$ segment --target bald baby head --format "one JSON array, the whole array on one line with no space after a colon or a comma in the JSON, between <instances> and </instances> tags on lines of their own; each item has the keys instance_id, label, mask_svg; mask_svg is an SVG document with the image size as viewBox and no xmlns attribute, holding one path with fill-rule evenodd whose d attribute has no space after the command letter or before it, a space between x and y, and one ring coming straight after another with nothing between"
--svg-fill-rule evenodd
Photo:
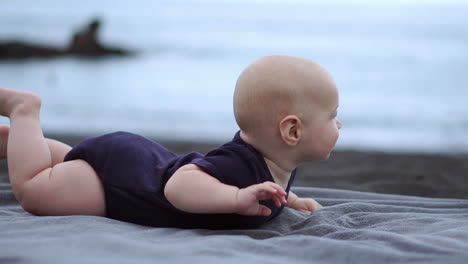
<instances>
[{"instance_id":1,"label":"bald baby head","mask_svg":"<svg viewBox=\"0 0 468 264\"><path fill-rule=\"evenodd\" d=\"M305 114L320 106L330 102L324 102L330 97L330 93L337 93L334 82L330 74L321 66L311 61L302 58L287 56L280 56L276 55L263 57L255 61L246 68L240 75L236 84L234 96L234 111L236 120L240 128L244 133L253 134L264 134L267 130L276 129L282 118L289 115L295 115L301 118L305 118Z\"/></svg>"}]
</instances>

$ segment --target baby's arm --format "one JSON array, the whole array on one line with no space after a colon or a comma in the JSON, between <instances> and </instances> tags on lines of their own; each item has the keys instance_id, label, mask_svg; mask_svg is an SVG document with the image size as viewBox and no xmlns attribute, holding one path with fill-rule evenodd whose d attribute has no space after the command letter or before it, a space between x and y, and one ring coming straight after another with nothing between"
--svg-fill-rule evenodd
<instances>
[{"instance_id":1,"label":"baby's arm","mask_svg":"<svg viewBox=\"0 0 468 264\"><path fill-rule=\"evenodd\" d=\"M287 202L286 206L307 213L311 213L317 209L322 207L320 204L313 199L309 198L300 198L295 194L291 191L289 191Z\"/></svg>"},{"instance_id":2,"label":"baby's arm","mask_svg":"<svg viewBox=\"0 0 468 264\"><path fill-rule=\"evenodd\" d=\"M271 210L267 207L259 204L259 200L263 200L272 199L278 207L288 202L285 200L286 192L278 185L272 182L266 182L250 186L246 188L240 189L238 187L225 184L203 171L197 166L193 164L188 164L178 169L168 181L164 190L164 193L169 202L177 208L183 211L193 213L236 213L244 215L262 215L267 216L271 214Z\"/></svg>"}]
</instances>

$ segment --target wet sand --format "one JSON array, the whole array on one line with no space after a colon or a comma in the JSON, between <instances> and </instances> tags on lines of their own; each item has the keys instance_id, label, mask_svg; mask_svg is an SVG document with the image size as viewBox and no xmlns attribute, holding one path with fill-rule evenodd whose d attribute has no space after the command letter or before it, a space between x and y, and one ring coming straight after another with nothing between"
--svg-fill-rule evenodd
<instances>
[{"instance_id":1,"label":"wet sand","mask_svg":"<svg viewBox=\"0 0 468 264\"><path fill-rule=\"evenodd\" d=\"M340 151L334 151L329 160L303 165L299 167L294 186L321 187L353 190L370 192L411 195L440 198L461 198L468 199L468 155L428 154L394 154L374 152ZM211 143L199 142L158 141L175 153L183 153L194 151L205 153L223 142L215 142ZM57 139L73 146L86 137L82 136L46 135L48 137ZM0 161L0 182L8 182L7 166L5 161Z\"/></svg>"}]
</instances>

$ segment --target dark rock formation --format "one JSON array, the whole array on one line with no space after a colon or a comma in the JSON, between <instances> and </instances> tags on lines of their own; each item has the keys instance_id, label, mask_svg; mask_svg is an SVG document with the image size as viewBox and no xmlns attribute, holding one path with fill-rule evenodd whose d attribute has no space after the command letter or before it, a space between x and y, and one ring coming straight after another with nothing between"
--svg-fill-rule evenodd
<instances>
[{"instance_id":1,"label":"dark rock formation","mask_svg":"<svg viewBox=\"0 0 468 264\"><path fill-rule=\"evenodd\" d=\"M27 43L16 41L10 41L12 42L0 43L0 59L21 59L33 57L52 57L56 56L65 55L66 53L59 49L52 47L35 44Z\"/></svg>"},{"instance_id":2,"label":"dark rock formation","mask_svg":"<svg viewBox=\"0 0 468 264\"><path fill-rule=\"evenodd\" d=\"M20 59L36 57L45 58L70 55L92 57L111 55L129 55L130 51L124 49L106 46L100 43L98 39L98 32L100 25L100 20L95 19L90 22L86 28L73 34L72 38L69 44L65 49L56 47L24 42L16 41L0 42L0 59Z\"/></svg>"},{"instance_id":3,"label":"dark rock formation","mask_svg":"<svg viewBox=\"0 0 468 264\"><path fill-rule=\"evenodd\" d=\"M85 29L74 34L67 50L68 53L72 54L88 56L96 56L112 54L121 55L125 55L127 52L123 49L107 47L99 43L98 38L98 32L101 22L97 19L93 19Z\"/></svg>"}]
</instances>

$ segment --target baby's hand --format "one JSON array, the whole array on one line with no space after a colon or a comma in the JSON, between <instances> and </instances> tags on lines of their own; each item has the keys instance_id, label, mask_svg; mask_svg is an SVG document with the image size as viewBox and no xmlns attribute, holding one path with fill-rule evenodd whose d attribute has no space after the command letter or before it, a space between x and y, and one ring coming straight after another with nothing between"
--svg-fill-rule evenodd
<instances>
[{"instance_id":1,"label":"baby's hand","mask_svg":"<svg viewBox=\"0 0 468 264\"><path fill-rule=\"evenodd\" d=\"M313 199L309 198L297 198L297 199L293 201L289 207L305 213L311 213L317 209L321 208L322 206L317 202Z\"/></svg>"},{"instance_id":2,"label":"baby's hand","mask_svg":"<svg viewBox=\"0 0 468 264\"><path fill-rule=\"evenodd\" d=\"M263 205L259 204L259 200L265 200L272 199L277 207L281 207L282 205L287 203L285 197L287 193L283 189L282 187L275 183L271 182L265 182L263 183L254 185L238 190L236 200L236 213L243 215L254 215L267 216L271 214L271 209Z\"/></svg>"}]
</instances>

